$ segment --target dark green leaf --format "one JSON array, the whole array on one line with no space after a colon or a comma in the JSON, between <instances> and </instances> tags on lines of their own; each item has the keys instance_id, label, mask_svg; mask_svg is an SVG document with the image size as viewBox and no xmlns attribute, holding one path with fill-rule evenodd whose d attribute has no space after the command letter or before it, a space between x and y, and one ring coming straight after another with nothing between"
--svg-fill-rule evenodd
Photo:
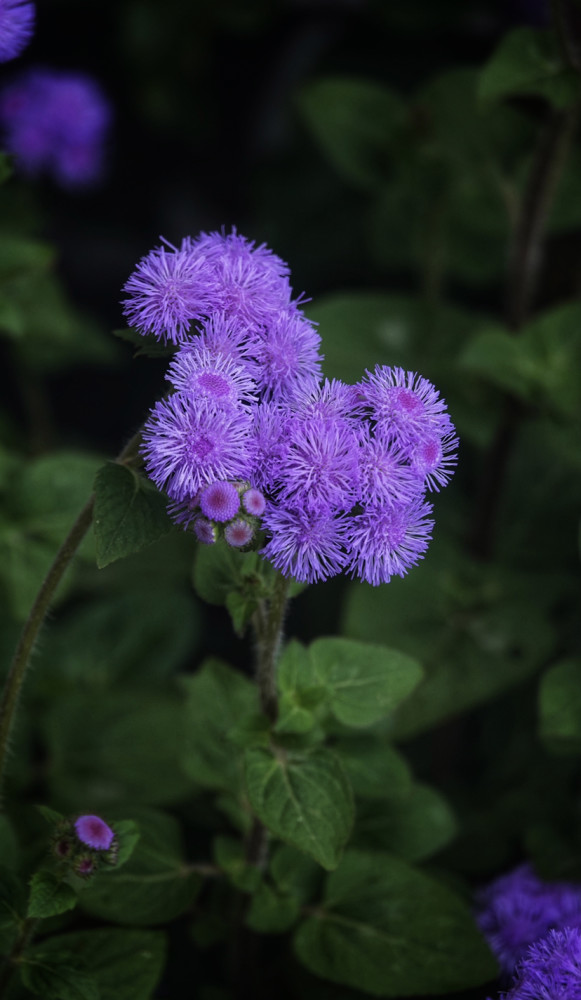
<instances>
[{"instance_id":1,"label":"dark green leaf","mask_svg":"<svg viewBox=\"0 0 581 1000\"><path fill-rule=\"evenodd\" d=\"M145 479L129 468L110 461L97 474L95 482L95 505L94 524L98 567L103 568L112 562L138 551L156 541L172 529L172 523L166 512L166 499Z\"/></svg>"},{"instance_id":2,"label":"dark green leaf","mask_svg":"<svg viewBox=\"0 0 581 1000\"><path fill-rule=\"evenodd\" d=\"M329 77L315 81L303 89L299 97L299 110L306 124L322 151L329 159L337 171L348 181L360 187L374 189L386 179L389 166L389 152L403 125L405 118L404 106L398 97L385 87L367 80L347 77Z\"/></svg>"},{"instance_id":3,"label":"dark green leaf","mask_svg":"<svg viewBox=\"0 0 581 1000\"><path fill-rule=\"evenodd\" d=\"M4 865L0 865L0 929L16 927L20 924L26 910L26 892L24 887L13 871Z\"/></svg>"},{"instance_id":4,"label":"dark green leaf","mask_svg":"<svg viewBox=\"0 0 581 1000\"><path fill-rule=\"evenodd\" d=\"M312 660L309 651L300 643L293 639L285 648L279 661L277 673L277 682L280 694L279 701L279 711L276 727L276 732L303 733L311 731L315 723L315 716L312 710L325 696L325 689L317 685L314 676Z\"/></svg>"},{"instance_id":5,"label":"dark green leaf","mask_svg":"<svg viewBox=\"0 0 581 1000\"><path fill-rule=\"evenodd\" d=\"M581 753L581 660L565 660L551 667L542 677L539 692L540 735L550 748L558 752Z\"/></svg>"},{"instance_id":6,"label":"dark green leaf","mask_svg":"<svg viewBox=\"0 0 581 1000\"><path fill-rule=\"evenodd\" d=\"M377 996L403 996L439 993L445 994L483 984L496 975L496 963L476 927L469 907L445 886L387 854L349 851L337 871L328 876L324 900L320 908L299 927L295 936L295 947L299 958L314 974Z\"/></svg>"},{"instance_id":7,"label":"dark green leaf","mask_svg":"<svg viewBox=\"0 0 581 1000\"><path fill-rule=\"evenodd\" d=\"M60 961L60 956L55 956L51 962L41 951L36 957L27 959L21 966L22 981L28 990L46 1000L101 1000L101 995L96 982L93 978L78 970L73 966Z\"/></svg>"},{"instance_id":8,"label":"dark green leaf","mask_svg":"<svg viewBox=\"0 0 581 1000\"><path fill-rule=\"evenodd\" d=\"M199 875L191 871L184 859L179 826L174 818L151 810L142 810L136 815L142 835L130 859L123 867L95 880L81 895L81 907L94 916L117 923L141 926L161 924L174 919L186 910L193 902L199 890L201 882Z\"/></svg>"},{"instance_id":9,"label":"dark green leaf","mask_svg":"<svg viewBox=\"0 0 581 1000\"><path fill-rule=\"evenodd\" d=\"M261 873L259 869L247 862L245 848L243 842L229 837L219 836L214 839L214 858L216 863L230 878L233 884L243 892L255 892L261 879Z\"/></svg>"},{"instance_id":10,"label":"dark green leaf","mask_svg":"<svg viewBox=\"0 0 581 1000\"><path fill-rule=\"evenodd\" d=\"M117 870L125 864L131 857L140 839L140 832L139 825L132 820L120 820L113 823L113 828L118 840L119 847L115 865L115 870Z\"/></svg>"},{"instance_id":11,"label":"dark green leaf","mask_svg":"<svg viewBox=\"0 0 581 1000\"><path fill-rule=\"evenodd\" d=\"M417 783L406 798L382 802L368 801L358 807L354 839L357 846L388 851L410 862L424 860L443 848L456 834L457 830L455 818L444 798L432 788Z\"/></svg>"},{"instance_id":12,"label":"dark green leaf","mask_svg":"<svg viewBox=\"0 0 581 1000\"><path fill-rule=\"evenodd\" d=\"M348 838L353 820L353 806L351 786L336 756L326 749L317 749L307 754L278 749L273 751L258 749L247 750L245 756L245 772L247 789L252 808L273 835L306 852L327 869L335 868L339 862L342 850Z\"/></svg>"},{"instance_id":13,"label":"dark green leaf","mask_svg":"<svg viewBox=\"0 0 581 1000\"><path fill-rule=\"evenodd\" d=\"M504 37L490 60L481 73L479 95L483 101L497 100L517 94L541 95L557 108L567 108L579 97L579 80L574 70L568 68L563 62L559 44L553 32L536 30L531 27L522 27L514 30Z\"/></svg>"},{"instance_id":14,"label":"dark green leaf","mask_svg":"<svg viewBox=\"0 0 581 1000\"><path fill-rule=\"evenodd\" d=\"M410 795L412 788L412 775L406 760L384 739L365 736L343 739L334 744L334 750L339 756L347 772L357 797L382 800L403 799Z\"/></svg>"},{"instance_id":15,"label":"dark green leaf","mask_svg":"<svg viewBox=\"0 0 581 1000\"><path fill-rule=\"evenodd\" d=\"M315 677L326 687L330 709L338 720L346 725L356 727L367 726L392 713L402 701L406 699L421 681L423 674L419 663L406 655L384 647L337 638L321 638L311 644L309 651L313 662Z\"/></svg>"},{"instance_id":16,"label":"dark green leaf","mask_svg":"<svg viewBox=\"0 0 581 1000\"><path fill-rule=\"evenodd\" d=\"M272 934L285 933L296 923L300 913L300 906L298 900L292 896L281 893L267 883L263 883L252 897L245 919L245 925L258 933Z\"/></svg>"},{"instance_id":17,"label":"dark green leaf","mask_svg":"<svg viewBox=\"0 0 581 1000\"><path fill-rule=\"evenodd\" d=\"M34 961L50 964L54 959L81 968L96 983L98 1000L149 1000L161 975L165 959L165 937L161 932L112 929L104 929L54 936L29 950L26 957Z\"/></svg>"},{"instance_id":18,"label":"dark green leaf","mask_svg":"<svg viewBox=\"0 0 581 1000\"><path fill-rule=\"evenodd\" d=\"M50 872L46 871L40 871L33 875L30 884L30 897L28 906L27 917L45 918L60 914L74 908L77 903L77 896L74 890L67 884Z\"/></svg>"},{"instance_id":19,"label":"dark green leaf","mask_svg":"<svg viewBox=\"0 0 581 1000\"><path fill-rule=\"evenodd\" d=\"M243 675L217 660L208 660L193 677L183 677L181 682L186 694L186 734L185 750L182 762L185 772L200 785L211 788L229 790L239 788L242 781L241 758L228 734L234 727L239 726L244 716L256 715L258 708L258 698L255 686Z\"/></svg>"},{"instance_id":20,"label":"dark green leaf","mask_svg":"<svg viewBox=\"0 0 581 1000\"><path fill-rule=\"evenodd\" d=\"M270 865L270 873L276 886L283 894L293 896L302 904L309 902L317 893L321 885L322 875L321 868L310 858L295 848L281 843L275 850Z\"/></svg>"}]
</instances>

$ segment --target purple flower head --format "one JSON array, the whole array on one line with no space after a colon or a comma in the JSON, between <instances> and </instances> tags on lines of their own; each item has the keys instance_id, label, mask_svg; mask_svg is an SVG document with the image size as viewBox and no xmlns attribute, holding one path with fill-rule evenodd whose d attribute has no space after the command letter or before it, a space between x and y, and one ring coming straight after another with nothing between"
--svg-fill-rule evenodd
<instances>
[{"instance_id":1,"label":"purple flower head","mask_svg":"<svg viewBox=\"0 0 581 1000\"><path fill-rule=\"evenodd\" d=\"M561 930L551 930L548 935L530 946L518 967L516 980L512 989L504 996L504 1000L581 1000L581 931L576 927L565 927Z\"/></svg>"},{"instance_id":2,"label":"purple flower head","mask_svg":"<svg viewBox=\"0 0 581 1000\"><path fill-rule=\"evenodd\" d=\"M214 482L203 489L200 495L200 506L203 514L210 520L221 522L230 521L238 512L240 505L239 493L231 482Z\"/></svg>"},{"instance_id":3,"label":"purple flower head","mask_svg":"<svg viewBox=\"0 0 581 1000\"><path fill-rule=\"evenodd\" d=\"M373 585L390 582L392 575L403 577L412 565L416 565L427 550L434 522L430 518L432 506L419 498L407 505L398 507L373 505L353 517L349 523L348 536L350 558L349 569L352 574Z\"/></svg>"},{"instance_id":4,"label":"purple flower head","mask_svg":"<svg viewBox=\"0 0 581 1000\"><path fill-rule=\"evenodd\" d=\"M247 476L251 462L249 436L250 418L243 407L224 409L206 399L195 399L185 393L176 393L168 398L157 402L144 426L142 452L144 456L147 473L160 489L164 489L172 499L179 501L192 496L202 487L216 480L239 479Z\"/></svg>"},{"instance_id":5,"label":"purple flower head","mask_svg":"<svg viewBox=\"0 0 581 1000\"><path fill-rule=\"evenodd\" d=\"M261 551L283 575L293 577L298 581L312 583L329 578L341 572L346 562L345 547L345 516L332 513L328 508L313 509L295 508L285 505L270 505L263 516L263 526L270 535L270 539Z\"/></svg>"},{"instance_id":6,"label":"purple flower head","mask_svg":"<svg viewBox=\"0 0 581 1000\"><path fill-rule=\"evenodd\" d=\"M202 255L208 262L211 272L208 281L208 288L212 301L212 310L237 319L248 326L256 327L268 322L273 313L288 307L292 291L288 282L289 266L263 244L258 246L237 233L235 228L228 234L215 232L202 234L195 240L186 237L181 246L196 257Z\"/></svg>"},{"instance_id":7,"label":"purple flower head","mask_svg":"<svg viewBox=\"0 0 581 1000\"><path fill-rule=\"evenodd\" d=\"M284 476L280 495L287 500L291 498L294 506L318 507L329 504L334 508L349 509L358 498L360 480L358 438L345 421L315 420L302 420L297 418L288 424L289 440L283 472Z\"/></svg>"},{"instance_id":8,"label":"purple flower head","mask_svg":"<svg viewBox=\"0 0 581 1000\"><path fill-rule=\"evenodd\" d=\"M213 357L209 350L198 343L193 343L185 350L181 350L170 363L166 377L177 390L190 392L195 398L206 397L223 406L233 403L244 402L256 402L256 386L244 365L223 357Z\"/></svg>"},{"instance_id":9,"label":"purple flower head","mask_svg":"<svg viewBox=\"0 0 581 1000\"><path fill-rule=\"evenodd\" d=\"M201 317L209 307L204 278L207 269L203 258L194 256L182 250L171 250L161 247L153 250L142 259L124 286L128 298L124 300L124 313L130 324L135 327L144 335L151 333L159 340L176 344L187 339L192 321Z\"/></svg>"},{"instance_id":10,"label":"purple flower head","mask_svg":"<svg viewBox=\"0 0 581 1000\"><path fill-rule=\"evenodd\" d=\"M250 488L242 495L242 503L245 510L250 514L256 517L261 517L266 507L266 501L263 494L257 488Z\"/></svg>"},{"instance_id":11,"label":"purple flower head","mask_svg":"<svg viewBox=\"0 0 581 1000\"><path fill-rule=\"evenodd\" d=\"M196 341L185 344L183 349L187 351L194 350L199 346L207 350L210 356L214 359L229 360L244 367L248 373L255 381L258 367L253 358L260 345L258 337L254 331L249 329L247 324L234 317L229 317L220 312L215 312L196 327L199 335Z\"/></svg>"},{"instance_id":12,"label":"purple flower head","mask_svg":"<svg viewBox=\"0 0 581 1000\"><path fill-rule=\"evenodd\" d=\"M34 30L35 16L35 5L27 0L0 0L0 62L6 62L20 55L31 39Z\"/></svg>"},{"instance_id":13,"label":"purple flower head","mask_svg":"<svg viewBox=\"0 0 581 1000\"><path fill-rule=\"evenodd\" d=\"M75 829L78 839L87 846L97 850L107 850L110 848L114 838L114 832L103 819L95 815L84 815L77 818L74 824Z\"/></svg>"},{"instance_id":14,"label":"purple flower head","mask_svg":"<svg viewBox=\"0 0 581 1000\"><path fill-rule=\"evenodd\" d=\"M259 382L266 398L275 400L288 397L299 388L302 382L320 376L322 357L320 350L321 339L314 326L300 312L287 310L272 317L262 334L258 357L259 363Z\"/></svg>"},{"instance_id":15,"label":"purple flower head","mask_svg":"<svg viewBox=\"0 0 581 1000\"><path fill-rule=\"evenodd\" d=\"M382 431L389 434L402 445L415 444L418 439L430 435L442 436L452 429L445 402L440 398L440 394L428 380L412 372L407 372L398 367L393 368L377 365L373 373L367 371L364 379L358 386L361 401L369 407L371 418L378 422Z\"/></svg>"},{"instance_id":16,"label":"purple flower head","mask_svg":"<svg viewBox=\"0 0 581 1000\"><path fill-rule=\"evenodd\" d=\"M549 930L572 926L581 928L581 887L564 883L548 883L540 880L529 864L524 864L495 880L478 893L476 919L504 973L511 973L530 945L547 934Z\"/></svg>"},{"instance_id":17,"label":"purple flower head","mask_svg":"<svg viewBox=\"0 0 581 1000\"><path fill-rule=\"evenodd\" d=\"M32 175L47 171L62 186L88 186L98 181L102 173L105 140L111 117L110 107L98 84L91 78L83 74L48 69L34 68L22 74L4 89L0 98L0 122L4 130L6 147L16 158L25 172Z\"/></svg>"},{"instance_id":18,"label":"purple flower head","mask_svg":"<svg viewBox=\"0 0 581 1000\"><path fill-rule=\"evenodd\" d=\"M340 418L355 419L356 415L356 395L353 386L344 383L336 379L330 381L326 378L322 384L317 374L303 379L290 393L289 400L292 409L298 413L304 418L314 417L320 419L336 420Z\"/></svg>"},{"instance_id":19,"label":"purple flower head","mask_svg":"<svg viewBox=\"0 0 581 1000\"><path fill-rule=\"evenodd\" d=\"M289 445L288 444L287 428L289 420L289 413L276 402L266 402L254 407L252 413L253 425L252 429L254 462L250 478L252 482L262 489L268 490L275 487L283 473Z\"/></svg>"},{"instance_id":20,"label":"purple flower head","mask_svg":"<svg viewBox=\"0 0 581 1000\"><path fill-rule=\"evenodd\" d=\"M253 528L245 521L241 519L237 519L226 526L224 533L225 538L229 545L235 547L243 547L249 544L253 537L254 533Z\"/></svg>"},{"instance_id":21,"label":"purple flower head","mask_svg":"<svg viewBox=\"0 0 581 1000\"><path fill-rule=\"evenodd\" d=\"M204 544L214 544L217 540L217 530L216 526L206 519L202 517L198 517L194 523L194 532L198 540L199 541Z\"/></svg>"},{"instance_id":22,"label":"purple flower head","mask_svg":"<svg viewBox=\"0 0 581 1000\"><path fill-rule=\"evenodd\" d=\"M409 450L410 462L412 468L422 480L427 489L437 492L448 484L455 470L457 463L458 438L452 428L450 432L446 433L443 437L438 434L433 434L417 441Z\"/></svg>"},{"instance_id":23,"label":"purple flower head","mask_svg":"<svg viewBox=\"0 0 581 1000\"><path fill-rule=\"evenodd\" d=\"M418 473L411 468L407 459L407 453L390 436L380 432L372 436L367 429L363 437L360 452L360 463L362 484L361 489L361 497L364 504L383 504L402 507L408 504L423 492L423 483Z\"/></svg>"}]
</instances>

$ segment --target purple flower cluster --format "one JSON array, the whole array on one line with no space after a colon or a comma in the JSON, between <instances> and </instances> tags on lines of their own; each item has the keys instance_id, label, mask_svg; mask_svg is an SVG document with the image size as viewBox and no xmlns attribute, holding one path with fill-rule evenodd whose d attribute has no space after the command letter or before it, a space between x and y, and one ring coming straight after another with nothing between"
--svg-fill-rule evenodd
<instances>
[{"instance_id":1,"label":"purple flower cluster","mask_svg":"<svg viewBox=\"0 0 581 1000\"><path fill-rule=\"evenodd\" d=\"M322 379L321 337L301 309L301 299L293 299L288 266L264 245L257 246L234 231L185 238L178 249L164 244L143 258L125 285L124 314L137 330L178 348L166 374L173 391L155 405L145 426L143 453L148 475L170 498L169 510L174 520L209 545L221 537L237 548L258 544L257 531L265 532L262 552L284 575L308 582L320 581L344 571L376 586L406 572L426 553L433 523L425 492L445 487L455 469L457 438L443 399L431 383L412 372L379 365L356 385Z\"/></svg>"},{"instance_id":2,"label":"purple flower cluster","mask_svg":"<svg viewBox=\"0 0 581 1000\"><path fill-rule=\"evenodd\" d=\"M518 966L514 984L508 993L502 994L499 1000L581 1000L581 931L575 927L566 927L562 930L551 930L547 936L530 947Z\"/></svg>"},{"instance_id":3,"label":"purple flower cluster","mask_svg":"<svg viewBox=\"0 0 581 1000\"><path fill-rule=\"evenodd\" d=\"M511 974L530 946L548 934L550 930L568 927L581 928L581 886L557 882L542 882L529 864L523 864L507 874L500 877L479 892L477 899L477 921L504 973Z\"/></svg>"},{"instance_id":4,"label":"purple flower cluster","mask_svg":"<svg viewBox=\"0 0 581 1000\"><path fill-rule=\"evenodd\" d=\"M0 0L0 62L6 62L20 55L31 39L34 30L35 18L35 5L29 0Z\"/></svg>"},{"instance_id":5,"label":"purple flower cluster","mask_svg":"<svg viewBox=\"0 0 581 1000\"><path fill-rule=\"evenodd\" d=\"M91 185L99 179L102 173L104 144L111 117L110 107L100 88L92 78L83 74L44 68L34 68L22 74L5 87L0 96L0 124L3 128L6 149L13 154L25 172L33 176L45 172L51 174L57 182L66 187L79 187Z\"/></svg>"},{"instance_id":6,"label":"purple flower cluster","mask_svg":"<svg viewBox=\"0 0 581 1000\"><path fill-rule=\"evenodd\" d=\"M101 817L91 814L79 815L75 820L63 818L58 821L53 833L52 846L53 853L60 867L66 872L71 871L80 878L89 879L96 874L102 863L112 866L117 864L119 849L118 838L114 831Z\"/></svg>"}]
</instances>

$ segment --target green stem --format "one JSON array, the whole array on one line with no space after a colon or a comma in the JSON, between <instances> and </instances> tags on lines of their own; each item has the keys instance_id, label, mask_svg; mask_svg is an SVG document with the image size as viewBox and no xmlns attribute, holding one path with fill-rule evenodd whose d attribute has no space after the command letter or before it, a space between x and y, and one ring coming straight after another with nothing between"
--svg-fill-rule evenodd
<instances>
[{"instance_id":1,"label":"green stem","mask_svg":"<svg viewBox=\"0 0 581 1000\"><path fill-rule=\"evenodd\" d=\"M69 533L59 549L51 566L38 592L26 621L22 629L5 684L0 703L0 795L2 788L3 780L15 716L32 651L39 632L58 587L79 546L92 523L95 499L92 495L80 512ZM128 443L115 460L121 464L129 464L137 457L141 438L139 431Z\"/></svg>"},{"instance_id":2,"label":"green stem","mask_svg":"<svg viewBox=\"0 0 581 1000\"><path fill-rule=\"evenodd\" d=\"M27 918L22 922L20 933L17 938L10 953L5 959L4 963L0 972L0 998L4 997L6 989L9 985L15 968L32 939L38 923L38 919L34 918Z\"/></svg>"},{"instance_id":3,"label":"green stem","mask_svg":"<svg viewBox=\"0 0 581 1000\"><path fill-rule=\"evenodd\" d=\"M284 618L288 599L289 579L277 573L271 597L265 614L255 619L257 646L256 676L259 693L261 709L271 722L275 724L278 714L278 705L276 681L276 667L281 643Z\"/></svg>"}]
</instances>

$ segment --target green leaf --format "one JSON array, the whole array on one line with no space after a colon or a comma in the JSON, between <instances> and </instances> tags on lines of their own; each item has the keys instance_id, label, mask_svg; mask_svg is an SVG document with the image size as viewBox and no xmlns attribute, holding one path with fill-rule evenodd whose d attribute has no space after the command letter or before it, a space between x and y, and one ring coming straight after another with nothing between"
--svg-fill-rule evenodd
<instances>
[{"instance_id":1,"label":"green leaf","mask_svg":"<svg viewBox=\"0 0 581 1000\"><path fill-rule=\"evenodd\" d=\"M115 869L103 877L99 877L82 893L80 901L83 910L101 919L117 923L141 926L161 924L174 919L182 913L194 902L201 885L201 878L185 863L179 826L174 818L152 810L141 809L136 816L141 832L141 837L131 857L120 871Z\"/></svg>"},{"instance_id":2,"label":"green leaf","mask_svg":"<svg viewBox=\"0 0 581 1000\"><path fill-rule=\"evenodd\" d=\"M59 823L65 820L65 816L62 814L44 805L37 805L36 808L46 821L53 826L55 826Z\"/></svg>"},{"instance_id":3,"label":"green leaf","mask_svg":"<svg viewBox=\"0 0 581 1000\"><path fill-rule=\"evenodd\" d=\"M33 875L30 884L30 896L27 913L27 917L40 918L45 918L63 913L75 907L78 900L75 891L67 884L48 871L40 871Z\"/></svg>"},{"instance_id":4,"label":"green leaf","mask_svg":"<svg viewBox=\"0 0 581 1000\"><path fill-rule=\"evenodd\" d=\"M362 736L353 738L346 738L335 743L333 748L341 760L352 784L356 797L382 800L405 799L412 792L412 775L406 760L383 738Z\"/></svg>"},{"instance_id":5,"label":"green leaf","mask_svg":"<svg viewBox=\"0 0 581 1000\"><path fill-rule=\"evenodd\" d=\"M24 887L13 871L4 865L0 865L0 930L19 926L23 918L26 908L26 892Z\"/></svg>"},{"instance_id":6,"label":"green leaf","mask_svg":"<svg viewBox=\"0 0 581 1000\"><path fill-rule=\"evenodd\" d=\"M216 864L228 875L234 886L244 892L255 892L261 880L261 873L259 869L247 862L244 844L240 841L229 837L219 836L214 839L213 851Z\"/></svg>"},{"instance_id":7,"label":"green leaf","mask_svg":"<svg viewBox=\"0 0 581 1000\"><path fill-rule=\"evenodd\" d=\"M94 524L98 567L103 568L116 560L139 551L157 540L172 530L172 523L166 512L166 500L151 483L127 467L110 461L97 474L95 482L95 505Z\"/></svg>"},{"instance_id":8,"label":"green leaf","mask_svg":"<svg viewBox=\"0 0 581 1000\"><path fill-rule=\"evenodd\" d=\"M531 404L543 404L559 415L576 416L581 412L581 387L577 376L581 363L581 340L578 333L581 322L581 305L572 303L551 310L536 318L519 333L518 337L501 327L482 330L467 344L459 359L462 368L473 372Z\"/></svg>"},{"instance_id":9,"label":"green leaf","mask_svg":"<svg viewBox=\"0 0 581 1000\"><path fill-rule=\"evenodd\" d=\"M139 841L141 835L139 826L134 820L119 820L112 824L115 833L118 839L119 847L115 868L110 870L117 870L129 861Z\"/></svg>"},{"instance_id":10,"label":"green leaf","mask_svg":"<svg viewBox=\"0 0 581 1000\"><path fill-rule=\"evenodd\" d=\"M260 600L269 597L275 577L273 567L261 558L256 551L242 552L227 545L222 539L212 545L198 545L193 570L193 583L197 595L207 603L227 606L235 630L238 635L243 634Z\"/></svg>"},{"instance_id":11,"label":"green leaf","mask_svg":"<svg viewBox=\"0 0 581 1000\"><path fill-rule=\"evenodd\" d=\"M258 749L247 750L245 756L245 775L248 794L253 810L273 835L306 852L327 869L335 868L339 862L342 850L349 836L353 820L353 805L351 788L342 766L336 756L326 749L318 748L308 754L279 749L273 751Z\"/></svg>"},{"instance_id":12,"label":"green leaf","mask_svg":"<svg viewBox=\"0 0 581 1000\"><path fill-rule=\"evenodd\" d=\"M313 674L313 664L308 650L299 641L293 640L285 648L279 661L277 673L277 682L280 694L278 719L275 728L277 732L294 733L303 733L311 731L315 724L315 716L313 710L325 696L325 689L316 683Z\"/></svg>"},{"instance_id":13,"label":"green leaf","mask_svg":"<svg viewBox=\"0 0 581 1000\"><path fill-rule=\"evenodd\" d=\"M42 952L37 957L26 960L21 966L21 974L23 983L28 990L46 1000L101 1000L101 995L95 980L91 977L79 971L73 966L69 966L56 959L51 963Z\"/></svg>"},{"instance_id":14,"label":"green leaf","mask_svg":"<svg viewBox=\"0 0 581 1000\"><path fill-rule=\"evenodd\" d=\"M17 274L24 272L47 270L54 264L55 250L50 244L34 240L18 235L3 233L0 239L0 278L3 282Z\"/></svg>"},{"instance_id":15,"label":"green leaf","mask_svg":"<svg viewBox=\"0 0 581 1000\"><path fill-rule=\"evenodd\" d=\"M96 985L98 1000L149 1000L161 976L165 961L166 944L164 934L158 931L121 930L113 928L58 935L46 940L26 952L26 959L49 964L54 961L68 963L88 974Z\"/></svg>"},{"instance_id":16,"label":"green leaf","mask_svg":"<svg viewBox=\"0 0 581 1000\"><path fill-rule=\"evenodd\" d=\"M297 899L289 895L285 895L266 883L263 883L252 897L245 919L246 926L258 933L272 934L285 933L296 923L300 913L300 906Z\"/></svg>"},{"instance_id":17,"label":"green leaf","mask_svg":"<svg viewBox=\"0 0 581 1000\"><path fill-rule=\"evenodd\" d=\"M581 752L581 661L570 659L556 664L546 671L541 680L539 692L539 717L540 736L550 749L554 751L577 754Z\"/></svg>"},{"instance_id":18,"label":"green leaf","mask_svg":"<svg viewBox=\"0 0 581 1000\"><path fill-rule=\"evenodd\" d=\"M366 848L386 850L410 862L416 862L430 857L449 843L458 832L455 818L444 798L432 788L422 784L416 784L406 798L382 802L370 800L358 807L354 839L355 845Z\"/></svg>"},{"instance_id":19,"label":"green leaf","mask_svg":"<svg viewBox=\"0 0 581 1000\"><path fill-rule=\"evenodd\" d=\"M255 715L258 711L258 698L255 686L242 674L217 660L208 660L193 677L181 677L181 685L185 693L186 738L182 764L185 772L197 783L205 787L228 791L238 789L242 782L242 758L227 734L239 725L245 716Z\"/></svg>"},{"instance_id":20,"label":"green leaf","mask_svg":"<svg viewBox=\"0 0 581 1000\"><path fill-rule=\"evenodd\" d=\"M482 71L480 79L479 96L482 101L492 101L518 94L539 95L545 98L555 107L559 109L568 107L577 100L580 92L579 81L574 70L568 68L563 62L558 41L553 32L536 30L531 27L522 27L514 30L504 37L490 60Z\"/></svg>"},{"instance_id":21,"label":"green leaf","mask_svg":"<svg viewBox=\"0 0 581 1000\"><path fill-rule=\"evenodd\" d=\"M280 844L274 852L270 864L270 873L276 886L283 894L293 896L302 904L308 903L319 891L323 874L320 867L310 858L295 848L285 844Z\"/></svg>"},{"instance_id":22,"label":"green leaf","mask_svg":"<svg viewBox=\"0 0 581 1000\"><path fill-rule=\"evenodd\" d=\"M48 775L53 798L67 805L70 811L81 809L86 801L104 807L124 801L161 805L181 799L191 791L191 781L179 764L185 740L185 708L177 693L161 691L117 690L113 699L107 692L83 691L61 695L51 703L45 714L44 726L50 759Z\"/></svg>"},{"instance_id":23,"label":"green leaf","mask_svg":"<svg viewBox=\"0 0 581 1000\"><path fill-rule=\"evenodd\" d=\"M367 80L347 77L328 77L316 81L303 88L298 101L299 110L304 121L321 149L341 176L358 187L374 189L384 181L389 171L389 153L399 135L405 120L405 110L400 98L385 87Z\"/></svg>"},{"instance_id":24,"label":"green leaf","mask_svg":"<svg viewBox=\"0 0 581 1000\"><path fill-rule=\"evenodd\" d=\"M420 664L409 656L384 647L337 638L321 638L312 643L309 649L316 677L327 689L330 709L338 720L346 725L356 727L367 726L392 713L404 699L408 697L421 681L423 674Z\"/></svg>"},{"instance_id":25,"label":"green leaf","mask_svg":"<svg viewBox=\"0 0 581 1000\"><path fill-rule=\"evenodd\" d=\"M340 867L328 877L323 904L297 930L294 941L298 958L316 975L373 995L397 997L438 993L444 994L481 985L496 975L496 963L476 927L469 907L448 888L388 854L353 851L347 852Z\"/></svg>"}]
</instances>

